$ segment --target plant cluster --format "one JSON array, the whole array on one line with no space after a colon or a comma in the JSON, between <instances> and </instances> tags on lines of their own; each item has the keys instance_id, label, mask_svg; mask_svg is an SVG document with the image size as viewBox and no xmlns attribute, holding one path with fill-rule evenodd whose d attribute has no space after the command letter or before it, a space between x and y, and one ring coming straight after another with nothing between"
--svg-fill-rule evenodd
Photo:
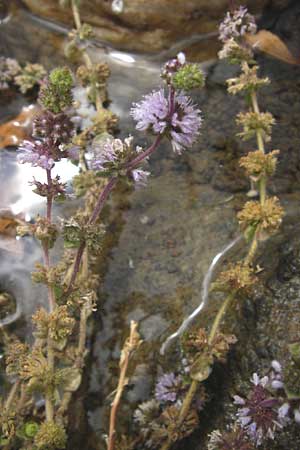
<instances>
[{"instance_id":1,"label":"plant cluster","mask_svg":"<svg viewBox=\"0 0 300 450\"><path fill-rule=\"evenodd\" d=\"M31 345L12 336L5 339L7 373L12 385L6 398L1 399L0 426L0 445L8 450L15 448L50 450L66 448L68 423L67 411L72 395L80 386L85 362L88 320L97 306L98 278L93 275L93 261L101 252L106 232L101 213L111 193L122 180L136 187L144 187L151 174L147 165L148 158L156 151L163 139L168 139L175 154L180 154L197 142L202 124L201 112L190 99L189 91L204 86L204 75L197 64L188 64L183 53L166 63L161 72L163 85L132 106L130 113L138 130L146 133L153 139L147 149L135 145L132 135L122 140L115 137L117 117L104 107L107 97L106 85L110 72L106 63L93 63L88 52L93 29L80 21L79 0L62 0L62 6L72 8L75 24L65 49L66 56L79 65L74 75L68 67L58 67L47 75L39 65L26 65L22 70L17 62L8 58L0 60L0 86L6 89L12 81L25 92L38 82L40 89L38 99L42 109L34 119L32 139L22 142L18 152L18 162L45 170L45 182L34 179L32 183L34 192L46 200L45 216L38 216L33 223L20 227L20 235L29 234L40 242L43 253L43 263L37 263L32 282L44 284L48 294L48 309L40 308L33 315L33 341ZM244 94L250 101L249 110L239 113L235 121L243 129L237 136L244 140L256 137L257 147L241 158L240 163L251 185L250 194L258 198L246 202L237 215L237 221L245 239L247 254L242 260L229 264L218 276L212 287L223 299L210 328L184 334L180 343L181 360L177 372L159 373L152 398L139 405L134 413L133 424L136 437L117 435L118 411L122 395L128 381L127 371L130 359L142 342L135 322L131 323L130 334L121 352L119 381L111 408L107 446L108 450L170 449L175 443L187 437L198 427L199 417L208 399L204 383L210 376L216 364L224 364L237 338L222 331L223 320L230 308L234 314L243 300L251 296L259 282L254 260L260 243L278 232L284 213L278 198L269 196L267 190L267 180L275 173L279 151L266 152L265 143L270 141L274 118L270 113L259 111L257 92L271 81L267 78L260 78L253 52L244 39L247 34L255 34L257 29L254 19L243 6L227 15L220 26L220 39L224 45L219 56L240 65L241 75L228 80L228 93L235 95ZM289 348L290 358L283 368L276 360L266 376L252 375L252 387L247 396L235 395L234 402L238 407L235 423L225 431L215 430L209 435L208 450L250 450L260 446L293 419L300 423L299 343L292 343ZM73 179L73 188L76 195L83 198L82 206L70 217L58 223L53 216L53 203L69 199L66 186L52 170L64 157L79 166L79 174ZM52 262L51 250L56 244L59 236L64 241L64 251L59 262ZM43 408L36 414L36 396L42 399Z\"/></svg>"},{"instance_id":2,"label":"plant cluster","mask_svg":"<svg viewBox=\"0 0 300 450\"><path fill-rule=\"evenodd\" d=\"M33 344L28 344L15 337L6 340L6 371L12 385L6 399L2 399L0 422L0 445L7 449L20 448L31 448L45 450L63 449L67 446L68 408L72 395L80 386L87 350L87 321L97 306L98 277L93 276L93 260L101 253L105 230L101 212L111 193L121 180L137 187L145 186L150 173L145 166L150 155L156 150L163 139L169 139L176 154L194 145L198 137L202 119L200 111L192 102L186 91L203 85L203 75L198 65L187 63L183 54L166 64L162 76L165 86L150 94L132 107L131 114L137 125L137 129L148 132L154 139L148 148L135 146L133 137L129 136L123 140L113 137L118 119L103 106L107 99L106 84L110 71L105 63L93 63L88 53L89 42L93 34L91 27L81 23L78 0L71 0L65 7L72 7L76 28L70 34L65 53L80 65L75 74L67 67L57 67L47 75L34 64L23 69L11 59L3 60L1 78L5 88L11 80L20 84L23 93L30 87L30 80L41 80L38 99L41 109L34 120L32 138L23 142L18 149L18 161L44 170L46 181L32 180L33 191L47 201L45 215L37 216L33 222L20 227L19 234L32 236L39 241L43 252L43 263L38 263L32 277L33 282L45 285L48 296L48 308L39 308L33 315ZM71 217L59 222L53 215L54 202L68 200L67 188L58 176L53 176L53 169L64 158L79 166L79 173L74 180L74 192L83 199L82 206ZM137 324L132 323L130 336L123 348L120 364L120 379L115 399L112 405L108 445L109 450L115 448L117 411L122 392L127 382L126 373L129 359L141 342L137 330ZM60 237L65 244L60 262L53 263L51 251ZM176 411L170 409L168 415L175 425ZM42 406L37 413L36 398L40 398ZM172 66L172 75L164 75Z\"/></svg>"}]
</instances>

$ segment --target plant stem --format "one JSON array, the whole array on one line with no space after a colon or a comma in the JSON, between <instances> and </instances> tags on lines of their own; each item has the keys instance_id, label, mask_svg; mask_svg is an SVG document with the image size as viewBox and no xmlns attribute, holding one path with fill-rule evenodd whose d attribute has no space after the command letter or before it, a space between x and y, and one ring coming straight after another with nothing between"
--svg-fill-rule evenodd
<instances>
[{"instance_id":1,"label":"plant stem","mask_svg":"<svg viewBox=\"0 0 300 450\"><path fill-rule=\"evenodd\" d=\"M132 353L141 343L139 336L137 332L137 324L135 321L131 321L130 334L124 345L121 353L120 362L120 374L116 394L112 403L111 408L109 430L108 444L107 446L108 450L114 450L115 437L116 431L115 432L117 414L119 405L124 388L127 383L126 373L128 368L129 360Z\"/></svg>"},{"instance_id":2,"label":"plant stem","mask_svg":"<svg viewBox=\"0 0 300 450\"><path fill-rule=\"evenodd\" d=\"M178 422L177 423L179 428L182 425L189 411L190 407L198 388L199 382L195 380L193 380L185 397L179 414ZM161 448L161 450L168 450L171 446L173 442L170 437L166 441Z\"/></svg>"},{"instance_id":3,"label":"plant stem","mask_svg":"<svg viewBox=\"0 0 300 450\"><path fill-rule=\"evenodd\" d=\"M9 394L4 406L4 408L7 412L9 410L16 395L20 386L21 382L20 380L17 380L13 385L10 390Z\"/></svg>"},{"instance_id":4,"label":"plant stem","mask_svg":"<svg viewBox=\"0 0 300 450\"><path fill-rule=\"evenodd\" d=\"M52 185L51 169L46 169L47 179L47 185L48 189L47 202L47 219L50 225L52 220L52 204L53 202ZM48 422L52 422L54 417L54 409L53 404L52 393L50 392L45 394L45 405L46 419ZM47 360L48 366L50 370L54 371L55 361L53 343L48 331L47 344ZM53 287L48 284L48 293L49 313L53 312L56 307L56 302ZM49 271L51 266L50 260L49 247L47 241L43 246L45 265L47 270Z\"/></svg>"},{"instance_id":5,"label":"plant stem","mask_svg":"<svg viewBox=\"0 0 300 450\"><path fill-rule=\"evenodd\" d=\"M148 149L141 153L134 159L128 164L127 168L128 174L144 160L148 158L151 154L155 152L155 151L159 145L162 139L162 135L158 135L153 143Z\"/></svg>"},{"instance_id":6,"label":"plant stem","mask_svg":"<svg viewBox=\"0 0 300 450\"><path fill-rule=\"evenodd\" d=\"M72 9L75 25L78 31L81 27L81 21L79 9L77 5L75 0L72 0L71 5L72 5Z\"/></svg>"},{"instance_id":7,"label":"plant stem","mask_svg":"<svg viewBox=\"0 0 300 450\"><path fill-rule=\"evenodd\" d=\"M222 304L221 308L220 308L216 317L213 323L208 339L208 344L211 344L217 332L223 317L230 303L233 299L237 293L234 291L228 295L226 299Z\"/></svg>"},{"instance_id":8,"label":"plant stem","mask_svg":"<svg viewBox=\"0 0 300 450\"><path fill-rule=\"evenodd\" d=\"M88 223L92 224L96 222L110 193L113 189L117 183L118 177L112 177L108 182L99 196L95 207L91 217ZM127 165L127 174L129 175L131 171L147 158L156 150L162 139L162 135L158 135L152 145L148 149L141 153ZM83 241L78 248L73 268L73 271L71 276L66 294L68 297L72 291L75 280L79 271L81 262L85 247L85 243Z\"/></svg>"},{"instance_id":9,"label":"plant stem","mask_svg":"<svg viewBox=\"0 0 300 450\"><path fill-rule=\"evenodd\" d=\"M259 182L259 187L260 201L262 205L264 205L266 197L266 181L267 181L265 176L262 176ZM262 132L259 128L256 133L258 148L262 153L265 153L264 141ZM260 114L260 111L257 98L257 95L256 91L252 91L251 94L251 99L253 111L258 114Z\"/></svg>"},{"instance_id":10,"label":"plant stem","mask_svg":"<svg viewBox=\"0 0 300 450\"><path fill-rule=\"evenodd\" d=\"M76 28L79 31L82 25L80 16L80 12L75 0L72 0L72 8L73 16ZM95 101L96 109L99 113L102 110L103 106L102 101L99 90L98 90L96 86L93 87L95 87L96 97ZM86 50L83 53L83 57L85 64L88 69L92 69L93 65L90 57Z\"/></svg>"}]
</instances>

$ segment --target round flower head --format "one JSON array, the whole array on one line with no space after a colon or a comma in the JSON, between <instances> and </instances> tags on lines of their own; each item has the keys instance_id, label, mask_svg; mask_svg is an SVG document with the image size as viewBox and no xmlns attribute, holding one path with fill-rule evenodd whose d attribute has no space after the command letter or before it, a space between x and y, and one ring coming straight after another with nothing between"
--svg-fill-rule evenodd
<instances>
[{"instance_id":1,"label":"round flower head","mask_svg":"<svg viewBox=\"0 0 300 450\"><path fill-rule=\"evenodd\" d=\"M49 111L45 111L36 117L35 118L33 124L33 136L41 138L45 138L57 145L64 143L68 143L71 139L74 133L74 126L72 122L68 116L64 113L54 114Z\"/></svg>"},{"instance_id":2,"label":"round flower head","mask_svg":"<svg viewBox=\"0 0 300 450\"><path fill-rule=\"evenodd\" d=\"M109 163L113 163L118 160L118 158L122 155L124 148L122 141L119 139L108 138L92 145L92 158L90 164L91 168L95 170L103 170L106 168L103 166Z\"/></svg>"},{"instance_id":3,"label":"round flower head","mask_svg":"<svg viewBox=\"0 0 300 450\"><path fill-rule=\"evenodd\" d=\"M164 90L162 89L145 96L143 100L132 108L131 114L137 123L136 129L144 131L148 131L156 135L163 134L167 136L170 140L174 151L180 154L182 150L191 147L195 142L198 137L202 120L200 114L200 110L195 108L189 97L182 94L175 94L173 111L171 111L170 103L168 98L166 98Z\"/></svg>"},{"instance_id":4,"label":"round flower head","mask_svg":"<svg viewBox=\"0 0 300 450\"><path fill-rule=\"evenodd\" d=\"M249 13L246 7L241 6L233 12L227 12L225 17L219 28L219 39L224 42L232 38L236 39L242 37L245 33L256 34L257 28L254 17Z\"/></svg>"},{"instance_id":5,"label":"round flower head","mask_svg":"<svg viewBox=\"0 0 300 450\"><path fill-rule=\"evenodd\" d=\"M171 373L165 374L158 378L158 381L155 388L155 397L157 401L164 402L174 402L177 400L179 392L181 389L181 384L182 380L180 376L176 376L172 371Z\"/></svg>"}]
</instances>

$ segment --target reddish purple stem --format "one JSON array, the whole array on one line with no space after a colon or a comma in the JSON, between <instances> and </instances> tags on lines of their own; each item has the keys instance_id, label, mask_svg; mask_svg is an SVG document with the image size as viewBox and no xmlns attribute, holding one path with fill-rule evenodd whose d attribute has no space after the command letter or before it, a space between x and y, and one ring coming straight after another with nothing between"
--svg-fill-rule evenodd
<instances>
[{"instance_id":1,"label":"reddish purple stem","mask_svg":"<svg viewBox=\"0 0 300 450\"><path fill-rule=\"evenodd\" d=\"M51 189L52 191L52 182L51 173L51 169L46 169L47 177L48 190L47 201L47 218L49 222L51 222L52 210L52 201L53 199Z\"/></svg>"},{"instance_id":2,"label":"reddish purple stem","mask_svg":"<svg viewBox=\"0 0 300 450\"><path fill-rule=\"evenodd\" d=\"M112 177L110 179L98 198L95 208L91 217L89 221L89 225L95 223L98 218L109 195L115 186L117 182L117 177ZM163 137L162 135L158 135L152 145L148 149L141 153L127 165L127 174L130 175L131 171L136 168L139 164L151 155L157 148L161 141ZM66 296L69 296L72 291L72 287L75 281L77 276L80 269L81 260L85 249L85 242L82 242L78 248L75 260L71 277L67 290ZM174 113L175 107L175 91L173 87L170 87L169 94L169 119L171 120Z\"/></svg>"},{"instance_id":3,"label":"reddish purple stem","mask_svg":"<svg viewBox=\"0 0 300 450\"><path fill-rule=\"evenodd\" d=\"M47 177L48 190L47 201L47 219L49 223L51 223L52 217L52 204L53 200L52 189L52 184L51 169L46 169ZM52 286L48 286L48 294L49 308L50 312L53 311L56 305L54 293ZM45 267L49 270L51 265L50 263L50 259L49 250L48 244L45 244L42 246L44 254Z\"/></svg>"},{"instance_id":4,"label":"reddish purple stem","mask_svg":"<svg viewBox=\"0 0 300 450\"><path fill-rule=\"evenodd\" d=\"M109 195L115 186L117 182L117 177L112 177L108 182L99 197L92 215L89 221L89 225L95 223L98 218ZM144 160L152 154L157 148L163 136L158 135L155 140L153 144L146 150L138 155L135 159L130 162L127 168L127 172L128 174ZM66 296L69 296L72 291L72 288L78 274L80 267L81 261L85 248L85 242L82 242L78 248L73 268L73 270L67 291Z\"/></svg>"}]
</instances>

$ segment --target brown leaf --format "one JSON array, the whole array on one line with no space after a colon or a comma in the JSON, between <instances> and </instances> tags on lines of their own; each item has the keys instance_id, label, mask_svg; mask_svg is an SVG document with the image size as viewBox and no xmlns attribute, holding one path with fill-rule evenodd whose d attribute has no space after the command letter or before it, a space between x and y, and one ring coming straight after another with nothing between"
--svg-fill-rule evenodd
<instances>
[{"instance_id":1,"label":"brown leaf","mask_svg":"<svg viewBox=\"0 0 300 450\"><path fill-rule=\"evenodd\" d=\"M290 64L300 64L300 58L296 59L282 40L276 35L266 30L261 30L254 35L248 34L244 35L245 40L249 44L254 48L257 48L262 51L278 59Z\"/></svg>"},{"instance_id":2,"label":"brown leaf","mask_svg":"<svg viewBox=\"0 0 300 450\"><path fill-rule=\"evenodd\" d=\"M2 236L15 237L16 235L16 230L17 226L22 225L25 223L25 222L20 215L15 216L10 209L0 209L0 233Z\"/></svg>"},{"instance_id":3,"label":"brown leaf","mask_svg":"<svg viewBox=\"0 0 300 450\"><path fill-rule=\"evenodd\" d=\"M38 110L37 106L29 105L31 106L23 107L19 115L10 121L0 125L0 149L9 146L16 146L20 144L24 139L28 138L31 134L33 117L37 114Z\"/></svg>"}]
</instances>

